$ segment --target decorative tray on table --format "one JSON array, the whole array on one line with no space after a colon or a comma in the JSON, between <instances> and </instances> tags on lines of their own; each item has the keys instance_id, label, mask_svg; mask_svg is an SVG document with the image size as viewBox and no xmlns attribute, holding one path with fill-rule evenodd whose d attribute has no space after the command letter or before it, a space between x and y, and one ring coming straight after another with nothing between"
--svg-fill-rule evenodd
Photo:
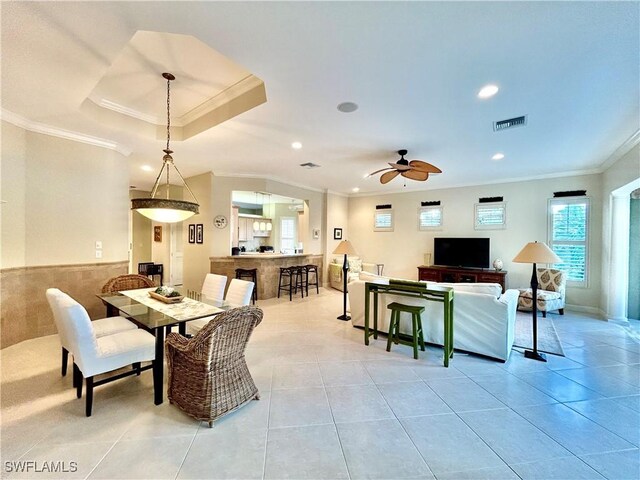
<instances>
[{"instance_id":1,"label":"decorative tray on table","mask_svg":"<svg viewBox=\"0 0 640 480\"><path fill-rule=\"evenodd\" d=\"M168 304L172 304L181 302L185 297L171 287L159 287L154 291L149 291L149 295L153 298Z\"/></svg>"}]
</instances>

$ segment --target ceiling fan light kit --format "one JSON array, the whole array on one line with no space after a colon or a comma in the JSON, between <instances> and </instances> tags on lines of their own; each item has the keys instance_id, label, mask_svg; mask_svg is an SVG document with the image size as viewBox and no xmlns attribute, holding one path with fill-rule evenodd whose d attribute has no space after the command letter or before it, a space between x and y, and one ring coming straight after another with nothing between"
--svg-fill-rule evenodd
<instances>
[{"instance_id":1,"label":"ceiling fan light kit","mask_svg":"<svg viewBox=\"0 0 640 480\"><path fill-rule=\"evenodd\" d=\"M397 152L401 157L396 163L389 162L390 168L385 168L372 172L369 176L384 172L380 178L380 182L384 184L388 183L399 175L412 180L421 181L426 181L430 174L438 174L443 172L438 167L420 160L415 160L407 161L404 157L409 152L405 149L402 149Z\"/></svg>"},{"instance_id":2,"label":"ceiling fan light kit","mask_svg":"<svg viewBox=\"0 0 640 480\"><path fill-rule=\"evenodd\" d=\"M170 73L163 73L161 76L167 80L167 139L166 148L164 149L163 164L154 184L150 198L140 198L132 199L132 210L136 210L141 214L155 221L165 223L176 223L187 219L194 215L199 213L199 206L196 198L183 177L175 165L172 155L173 151L170 148L170 82L175 80L175 76ZM170 199L169 197L170 189L170 170L173 166L184 186L194 199L194 202ZM155 198L160 182L162 176L166 171L166 198Z\"/></svg>"}]
</instances>

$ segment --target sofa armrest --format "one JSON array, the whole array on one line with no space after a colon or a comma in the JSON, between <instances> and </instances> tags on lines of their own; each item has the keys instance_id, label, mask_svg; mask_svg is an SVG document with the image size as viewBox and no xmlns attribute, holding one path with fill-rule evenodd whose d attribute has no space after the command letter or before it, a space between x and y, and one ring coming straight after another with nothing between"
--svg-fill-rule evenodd
<instances>
[{"instance_id":1,"label":"sofa armrest","mask_svg":"<svg viewBox=\"0 0 640 480\"><path fill-rule=\"evenodd\" d=\"M516 289L509 289L503 294L502 294L498 300L508 306L515 305L517 306L518 299L520 291Z\"/></svg>"}]
</instances>

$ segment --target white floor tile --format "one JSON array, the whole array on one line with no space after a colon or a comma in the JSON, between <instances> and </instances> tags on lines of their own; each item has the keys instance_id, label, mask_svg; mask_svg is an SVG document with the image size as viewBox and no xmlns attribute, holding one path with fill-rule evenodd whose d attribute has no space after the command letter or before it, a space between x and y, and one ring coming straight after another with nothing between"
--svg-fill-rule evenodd
<instances>
[{"instance_id":1,"label":"white floor tile","mask_svg":"<svg viewBox=\"0 0 640 480\"><path fill-rule=\"evenodd\" d=\"M410 478L431 473L414 445L397 420L379 420L381 421L349 423L337 425L339 437L346 460L351 479L395 479Z\"/></svg>"},{"instance_id":2,"label":"white floor tile","mask_svg":"<svg viewBox=\"0 0 640 480\"><path fill-rule=\"evenodd\" d=\"M500 458L508 464L523 463L569 456L572 454L547 435L511 410L510 409L470 412L459 414L464 422L472 428L477 435L481 437Z\"/></svg>"},{"instance_id":3,"label":"white floor tile","mask_svg":"<svg viewBox=\"0 0 640 480\"><path fill-rule=\"evenodd\" d=\"M292 388L315 387L323 387L322 380L317 363L310 363L306 364L274 365L273 370L272 389Z\"/></svg>"},{"instance_id":4,"label":"white floor tile","mask_svg":"<svg viewBox=\"0 0 640 480\"><path fill-rule=\"evenodd\" d=\"M325 390L318 387L313 387L309 388L300 388L294 389L274 390L271 395L271 403L269 417L269 428L273 428L325 424L332 424L333 420Z\"/></svg>"},{"instance_id":5,"label":"white floor tile","mask_svg":"<svg viewBox=\"0 0 640 480\"><path fill-rule=\"evenodd\" d=\"M394 417L384 398L375 385L359 385L354 386L327 387L326 389L333 416L336 424L340 423L370 420L380 420Z\"/></svg>"},{"instance_id":6,"label":"white floor tile","mask_svg":"<svg viewBox=\"0 0 640 480\"><path fill-rule=\"evenodd\" d=\"M401 419L401 422L413 442L417 447L421 455L437 478L444 473L479 469L493 467L506 467L505 463L488 447L484 441L455 414L445 414Z\"/></svg>"},{"instance_id":7,"label":"white floor tile","mask_svg":"<svg viewBox=\"0 0 640 480\"><path fill-rule=\"evenodd\" d=\"M561 402L586 400L596 398L602 398L602 395L578 383L573 381L559 373L564 371L556 372L552 371L540 372L525 372L515 374L520 378L542 392Z\"/></svg>"},{"instance_id":8,"label":"white floor tile","mask_svg":"<svg viewBox=\"0 0 640 480\"><path fill-rule=\"evenodd\" d=\"M552 459L524 464L510 465L523 480L564 480L603 479L605 478L588 465L576 457L568 457L566 458Z\"/></svg>"},{"instance_id":9,"label":"white floor tile","mask_svg":"<svg viewBox=\"0 0 640 480\"><path fill-rule=\"evenodd\" d=\"M438 474L436 478L439 480L520 480L519 476L515 474L513 470L507 466L499 467L465 471L453 472L449 472Z\"/></svg>"},{"instance_id":10,"label":"white floor tile","mask_svg":"<svg viewBox=\"0 0 640 480\"><path fill-rule=\"evenodd\" d=\"M508 406L512 407L522 405L534 405L541 404L556 403L556 400L533 387L517 377L510 375L496 375L475 377L472 379L483 388L493 395L499 400Z\"/></svg>"},{"instance_id":11,"label":"white floor tile","mask_svg":"<svg viewBox=\"0 0 640 480\"><path fill-rule=\"evenodd\" d=\"M264 479L349 479L347 468L336 430L335 425L319 425L311 426L270 430L268 438L265 473Z\"/></svg>"},{"instance_id":12,"label":"white floor tile","mask_svg":"<svg viewBox=\"0 0 640 480\"><path fill-rule=\"evenodd\" d=\"M320 362L319 366L323 382L326 387L336 386L373 384L373 381L361 362L355 361L347 362Z\"/></svg>"},{"instance_id":13,"label":"white floor tile","mask_svg":"<svg viewBox=\"0 0 640 480\"><path fill-rule=\"evenodd\" d=\"M640 446L640 412L628 408L616 402L616 399L600 399L578 402L572 402L565 405L569 407L608 430L616 434L636 446Z\"/></svg>"},{"instance_id":14,"label":"white floor tile","mask_svg":"<svg viewBox=\"0 0 640 480\"><path fill-rule=\"evenodd\" d=\"M629 449L635 446L612 433L564 405L558 404L529 407L522 407L515 409L524 417L574 454L579 455Z\"/></svg>"},{"instance_id":15,"label":"white floor tile","mask_svg":"<svg viewBox=\"0 0 640 480\"><path fill-rule=\"evenodd\" d=\"M427 383L431 388L453 411L458 412L503 408L506 406L492 395L468 378L453 378L451 379L444 379L428 380Z\"/></svg>"},{"instance_id":16,"label":"white floor tile","mask_svg":"<svg viewBox=\"0 0 640 480\"><path fill-rule=\"evenodd\" d=\"M453 412L424 382L402 382L400 383L390 383L380 384L378 387L381 392L394 413L398 417L411 417L447 413Z\"/></svg>"},{"instance_id":17,"label":"white floor tile","mask_svg":"<svg viewBox=\"0 0 640 480\"><path fill-rule=\"evenodd\" d=\"M637 449L632 450L580 456L580 458L608 479L623 480L637 480L640 469L640 451Z\"/></svg>"}]
</instances>

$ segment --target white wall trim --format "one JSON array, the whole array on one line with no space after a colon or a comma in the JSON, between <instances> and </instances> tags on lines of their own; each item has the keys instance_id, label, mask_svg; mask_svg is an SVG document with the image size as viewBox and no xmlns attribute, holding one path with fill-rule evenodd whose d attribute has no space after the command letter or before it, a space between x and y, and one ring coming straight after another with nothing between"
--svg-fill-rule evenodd
<instances>
[{"instance_id":1,"label":"white wall trim","mask_svg":"<svg viewBox=\"0 0 640 480\"><path fill-rule=\"evenodd\" d=\"M225 173L220 173L212 172L216 177L235 178L251 178L264 180L268 180L278 182L290 186L305 189L311 191L322 193L325 193L326 190L288 181L276 176L259 174L245 173L236 174L224 172Z\"/></svg>"},{"instance_id":2,"label":"white wall trim","mask_svg":"<svg viewBox=\"0 0 640 480\"><path fill-rule=\"evenodd\" d=\"M55 127L38 122L32 121L26 118L2 108L0 114L1 119L18 127L32 132L56 137L87 144L116 151L125 156L129 156L132 152L131 148L125 146L113 141L92 136Z\"/></svg>"},{"instance_id":3,"label":"white wall trim","mask_svg":"<svg viewBox=\"0 0 640 480\"><path fill-rule=\"evenodd\" d=\"M565 304L565 308L572 311L591 314L596 316L603 321L607 319L605 312L599 308L595 307L591 307L582 305L577 305Z\"/></svg>"},{"instance_id":4,"label":"white wall trim","mask_svg":"<svg viewBox=\"0 0 640 480\"><path fill-rule=\"evenodd\" d=\"M328 189L324 190L325 193L339 196L345 198L349 198L349 194L347 194L340 192L334 191L330 189Z\"/></svg>"},{"instance_id":5,"label":"white wall trim","mask_svg":"<svg viewBox=\"0 0 640 480\"><path fill-rule=\"evenodd\" d=\"M602 172L606 170L615 163L621 158L629 152L635 146L640 143L640 129L638 129L624 142L601 164L600 169Z\"/></svg>"},{"instance_id":6,"label":"white wall trim","mask_svg":"<svg viewBox=\"0 0 640 480\"><path fill-rule=\"evenodd\" d=\"M441 190L445 190L457 188L474 187L487 185L491 185L511 183L518 183L528 181L567 177L600 174L603 170L600 168L595 169L590 169L560 172L541 175L513 178L502 179L477 183L463 183L443 186L427 190L422 189L408 190L405 188L381 192L362 192L351 194L348 196L359 197L367 197L389 195L403 193L409 194L421 192L422 193L432 193Z\"/></svg>"}]
</instances>

